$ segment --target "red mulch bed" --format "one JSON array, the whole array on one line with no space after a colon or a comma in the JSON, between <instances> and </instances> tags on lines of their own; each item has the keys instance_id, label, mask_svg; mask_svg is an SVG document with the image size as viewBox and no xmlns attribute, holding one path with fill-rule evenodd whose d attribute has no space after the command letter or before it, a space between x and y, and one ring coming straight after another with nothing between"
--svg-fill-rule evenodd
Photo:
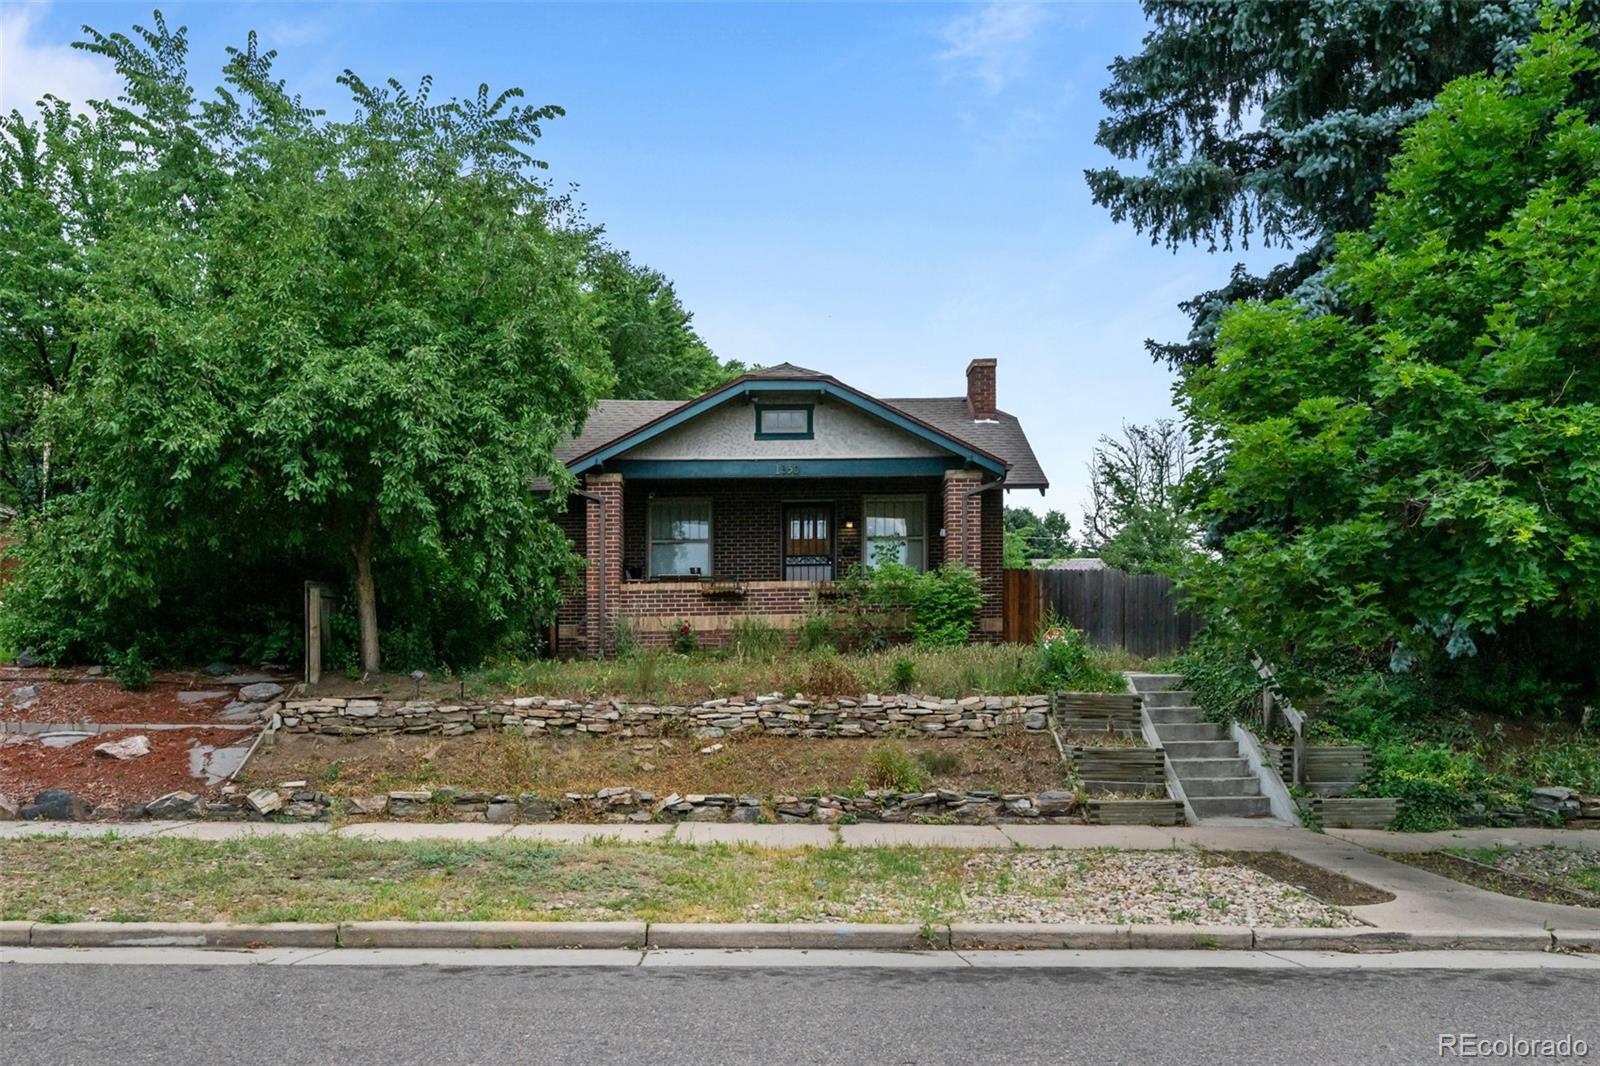
<instances>
[{"instance_id":1,"label":"red mulch bed","mask_svg":"<svg viewBox=\"0 0 1600 1066\"><path fill-rule=\"evenodd\" d=\"M238 686L217 684L212 678L153 680L149 689L135 692L125 691L114 679L50 680L47 673L37 670L20 671L12 669L0 673L0 720L71 723L87 720L102 723L118 722L204 724L217 720L223 707L237 696ZM184 704L178 701L177 694L182 690L226 692L224 697L204 702ZM13 690L30 685L39 689L39 696L25 708L18 708L9 700Z\"/></svg>"},{"instance_id":2,"label":"red mulch bed","mask_svg":"<svg viewBox=\"0 0 1600 1066\"><path fill-rule=\"evenodd\" d=\"M101 804L145 803L169 792L180 790L206 795L215 794L216 786L207 787L204 777L190 776L190 749L196 745L229 746L249 738L248 731L219 729L185 729L146 732L152 751L147 755L125 761L94 754L96 744L137 734L138 730L114 732L93 736L65 748L49 748L31 736L25 743L0 743L0 790L26 802L44 788L65 788Z\"/></svg>"}]
</instances>

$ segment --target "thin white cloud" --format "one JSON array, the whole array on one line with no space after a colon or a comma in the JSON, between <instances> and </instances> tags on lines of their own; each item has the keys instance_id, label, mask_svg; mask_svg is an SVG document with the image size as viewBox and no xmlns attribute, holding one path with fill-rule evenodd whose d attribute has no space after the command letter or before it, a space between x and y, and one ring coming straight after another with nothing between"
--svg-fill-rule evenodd
<instances>
[{"instance_id":1,"label":"thin white cloud","mask_svg":"<svg viewBox=\"0 0 1600 1066\"><path fill-rule=\"evenodd\" d=\"M48 4L15 4L0 6L0 113L9 113L13 108L29 116L37 113L37 101L48 93L82 107L91 99L115 98L120 90L120 82L110 64L100 57L71 48L69 42L49 42L35 39Z\"/></svg>"},{"instance_id":2,"label":"thin white cloud","mask_svg":"<svg viewBox=\"0 0 1600 1066\"><path fill-rule=\"evenodd\" d=\"M953 75L976 80L996 93L1026 70L1038 29L1051 17L1044 5L1028 3L990 2L949 20L940 27L938 34L945 46L937 57Z\"/></svg>"}]
</instances>

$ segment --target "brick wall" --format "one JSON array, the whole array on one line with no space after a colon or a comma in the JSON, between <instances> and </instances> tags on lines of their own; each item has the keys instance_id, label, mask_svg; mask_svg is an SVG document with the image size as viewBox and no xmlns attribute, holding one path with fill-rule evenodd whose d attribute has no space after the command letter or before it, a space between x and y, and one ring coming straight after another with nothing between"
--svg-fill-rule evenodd
<instances>
[{"instance_id":1,"label":"brick wall","mask_svg":"<svg viewBox=\"0 0 1600 1066\"><path fill-rule=\"evenodd\" d=\"M648 574L648 511L652 492L657 500L681 497L710 499L712 511L712 576L749 581L781 580L782 512L784 503L829 502L834 512L836 566L840 573L862 561L863 497L870 495L923 495L927 498L926 530L930 567L943 562L943 546L939 539L941 482L933 477L874 482L851 479L823 479L795 481L628 481L624 497L624 563L629 574ZM854 524L850 530L843 527L847 520Z\"/></svg>"},{"instance_id":2,"label":"brick wall","mask_svg":"<svg viewBox=\"0 0 1600 1066\"><path fill-rule=\"evenodd\" d=\"M626 481L592 479L585 487L614 505L621 522L607 520L614 564L607 587L607 622L599 622L589 610L602 576L592 562L558 611L558 650L562 655L610 653L617 621L625 621L644 646L667 645L671 624L681 618L694 625L700 647L725 645L730 627L740 617L755 616L781 629L793 629L818 604L816 586L781 581L781 516L784 503L826 501L834 507L835 547L839 572L862 560L863 496L919 494L927 498L926 530L928 566L939 566L948 554L980 570L986 593L973 639L998 641L1002 621L1003 501L999 488L966 497L965 492L981 483L975 474L948 480L931 478L876 482L846 479L791 481ZM712 592L696 581L630 579L624 573L647 573L648 509L652 492L656 498L691 497L711 500L713 579L743 583L742 595ZM577 554L587 557L587 545L598 538L598 505L574 495L560 521ZM961 549L959 520L965 510L969 545Z\"/></svg>"}]
</instances>

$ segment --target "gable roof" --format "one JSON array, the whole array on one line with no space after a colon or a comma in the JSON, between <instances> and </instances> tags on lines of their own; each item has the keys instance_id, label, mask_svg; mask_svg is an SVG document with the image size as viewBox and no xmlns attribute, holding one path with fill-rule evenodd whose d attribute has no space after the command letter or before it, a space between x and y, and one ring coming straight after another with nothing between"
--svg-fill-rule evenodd
<instances>
[{"instance_id":1,"label":"gable roof","mask_svg":"<svg viewBox=\"0 0 1600 1066\"><path fill-rule=\"evenodd\" d=\"M781 389L785 384L801 382L841 398L996 473L1003 474L1007 487L1046 489L1049 484L1016 417L999 411L993 420L973 421L964 396L886 400L872 397L825 374L786 362L748 373L697 398L688 401L654 400L599 400L581 431L556 449L556 458L576 472L604 461L743 392Z\"/></svg>"}]
</instances>

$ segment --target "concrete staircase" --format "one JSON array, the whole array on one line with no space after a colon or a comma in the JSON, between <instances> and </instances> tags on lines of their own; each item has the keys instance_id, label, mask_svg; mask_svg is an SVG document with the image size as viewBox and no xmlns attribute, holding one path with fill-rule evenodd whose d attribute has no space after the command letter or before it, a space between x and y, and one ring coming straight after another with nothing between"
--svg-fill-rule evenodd
<instances>
[{"instance_id":1,"label":"concrete staircase","mask_svg":"<svg viewBox=\"0 0 1600 1066\"><path fill-rule=\"evenodd\" d=\"M1203 720L1201 709L1194 705L1192 692L1171 687L1182 682L1179 675L1134 675L1133 682L1143 695L1145 709L1173 771L1196 817L1209 825L1236 819L1272 819L1269 800L1261 792L1259 780L1223 726Z\"/></svg>"}]
</instances>

